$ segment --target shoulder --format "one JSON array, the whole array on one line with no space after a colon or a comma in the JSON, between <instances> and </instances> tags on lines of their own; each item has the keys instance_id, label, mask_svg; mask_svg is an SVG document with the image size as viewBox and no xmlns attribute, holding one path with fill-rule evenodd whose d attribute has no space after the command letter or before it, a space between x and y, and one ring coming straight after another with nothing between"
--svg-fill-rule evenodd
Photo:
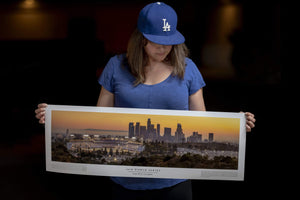
<instances>
[{"instance_id":1,"label":"shoulder","mask_svg":"<svg viewBox=\"0 0 300 200\"><path fill-rule=\"evenodd\" d=\"M117 65L115 64L119 65L125 60L126 56L126 54L120 54L116 55L112 57L109 59L108 64L112 64Z\"/></svg>"},{"instance_id":2,"label":"shoulder","mask_svg":"<svg viewBox=\"0 0 300 200\"><path fill-rule=\"evenodd\" d=\"M120 69L123 64L126 57L126 55L124 54L118 54L120 55L116 55L110 58L105 67L104 71L115 71Z\"/></svg>"},{"instance_id":3,"label":"shoulder","mask_svg":"<svg viewBox=\"0 0 300 200\"><path fill-rule=\"evenodd\" d=\"M122 62L124 59L125 55L116 55L110 58L102 72L98 81L105 89L112 93L114 93L114 87L116 78L117 78L123 73L121 69L122 63Z\"/></svg>"},{"instance_id":4,"label":"shoulder","mask_svg":"<svg viewBox=\"0 0 300 200\"><path fill-rule=\"evenodd\" d=\"M191 63L193 63L194 65L194 63L190 58L186 57L185 60L186 64Z\"/></svg>"},{"instance_id":5,"label":"shoulder","mask_svg":"<svg viewBox=\"0 0 300 200\"><path fill-rule=\"evenodd\" d=\"M187 58L186 59L186 64L184 80L185 80L187 85L189 89L189 95L191 95L198 91L198 90L206 85L201 73L196 65L191 59Z\"/></svg>"},{"instance_id":6,"label":"shoulder","mask_svg":"<svg viewBox=\"0 0 300 200\"><path fill-rule=\"evenodd\" d=\"M196 65L190 58L186 57L185 60L186 66L185 70L185 74L190 76L200 73L200 72L197 66Z\"/></svg>"},{"instance_id":7,"label":"shoulder","mask_svg":"<svg viewBox=\"0 0 300 200\"><path fill-rule=\"evenodd\" d=\"M203 86L205 85L202 75L195 63L189 58L186 58L186 62L185 75L185 80L194 82L192 81L200 82L202 85Z\"/></svg>"}]
</instances>

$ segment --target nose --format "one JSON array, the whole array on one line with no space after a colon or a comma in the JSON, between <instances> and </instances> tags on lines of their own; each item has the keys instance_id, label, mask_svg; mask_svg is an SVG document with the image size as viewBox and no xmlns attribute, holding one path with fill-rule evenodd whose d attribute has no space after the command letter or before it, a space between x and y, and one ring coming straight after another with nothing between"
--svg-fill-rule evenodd
<instances>
[{"instance_id":1,"label":"nose","mask_svg":"<svg viewBox=\"0 0 300 200\"><path fill-rule=\"evenodd\" d=\"M167 45L155 44L155 48L159 50L162 49L163 50L167 48L168 46Z\"/></svg>"},{"instance_id":2,"label":"nose","mask_svg":"<svg viewBox=\"0 0 300 200\"><path fill-rule=\"evenodd\" d=\"M153 43L153 46L158 49L158 48L162 48L164 46L160 44Z\"/></svg>"}]
</instances>

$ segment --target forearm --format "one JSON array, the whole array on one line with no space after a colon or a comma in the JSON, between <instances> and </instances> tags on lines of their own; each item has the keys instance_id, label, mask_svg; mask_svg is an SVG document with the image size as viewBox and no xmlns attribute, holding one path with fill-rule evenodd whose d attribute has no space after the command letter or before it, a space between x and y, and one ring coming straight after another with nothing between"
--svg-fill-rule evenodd
<instances>
[{"instance_id":1,"label":"forearm","mask_svg":"<svg viewBox=\"0 0 300 200\"><path fill-rule=\"evenodd\" d=\"M189 110L200 111L206 111L206 109L203 97L203 90L201 87L201 89L196 92L197 93L192 94L189 98Z\"/></svg>"},{"instance_id":2,"label":"forearm","mask_svg":"<svg viewBox=\"0 0 300 200\"><path fill-rule=\"evenodd\" d=\"M108 91L104 88L102 86L101 91L97 102L97 106L106 107L113 107L114 105L114 94Z\"/></svg>"}]
</instances>

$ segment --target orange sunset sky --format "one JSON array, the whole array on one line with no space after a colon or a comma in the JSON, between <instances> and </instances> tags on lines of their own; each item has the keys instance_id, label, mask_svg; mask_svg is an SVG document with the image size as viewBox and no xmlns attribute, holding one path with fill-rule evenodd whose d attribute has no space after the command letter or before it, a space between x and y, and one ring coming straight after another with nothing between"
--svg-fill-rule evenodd
<instances>
[{"instance_id":1,"label":"orange sunset sky","mask_svg":"<svg viewBox=\"0 0 300 200\"><path fill-rule=\"evenodd\" d=\"M140 126L147 126L147 121L149 117L151 119L151 123L155 125L160 124L160 131L163 136L164 127L172 128L172 135L174 135L177 127L177 123L181 124L184 133L186 137L190 136L195 131L202 135L203 139L207 138L208 133L215 133L215 139L238 142L239 138L240 122L240 118L227 118L205 117L177 116L167 115L133 114L109 113L86 112L72 111L52 111L52 129L91 129L117 130L128 131L129 122L140 122Z\"/></svg>"}]
</instances>

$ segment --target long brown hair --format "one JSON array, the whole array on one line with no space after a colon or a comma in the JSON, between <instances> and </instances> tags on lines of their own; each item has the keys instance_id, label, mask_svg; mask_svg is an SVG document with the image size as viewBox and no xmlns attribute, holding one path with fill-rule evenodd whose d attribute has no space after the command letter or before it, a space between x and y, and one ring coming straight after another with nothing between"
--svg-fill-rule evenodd
<instances>
[{"instance_id":1,"label":"long brown hair","mask_svg":"<svg viewBox=\"0 0 300 200\"><path fill-rule=\"evenodd\" d=\"M130 68L131 72L136 79L134 84L135 86L139 84L144 83L145 79L145 67L148 61L148 57L143 47L147 44L147 40L138 29L136 29L132 34L128 44L127 51L127 61ZM181 79L185 78L184 77L185 69L186 62L185 64L185 58L188 56L189 52L185 44L184 43L176 45L173 45L172 49L168 56L166 57L165 62L170 65L174 67L172 74L173 76L177 76Z\"/></svg>"}]
</instances>

